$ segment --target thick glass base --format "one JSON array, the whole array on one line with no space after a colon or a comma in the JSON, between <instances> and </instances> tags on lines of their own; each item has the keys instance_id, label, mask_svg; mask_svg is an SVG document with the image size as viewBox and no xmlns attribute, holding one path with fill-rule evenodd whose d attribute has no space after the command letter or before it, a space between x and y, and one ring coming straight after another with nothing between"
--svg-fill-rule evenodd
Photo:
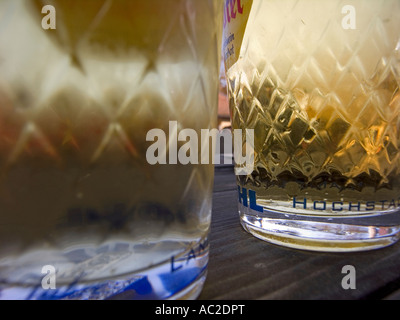
<instances>
[{"instance_id":1,"label":"thick glass base","mask_svg":"<svg viewBox=\"0 0 400 320\"><path fill-rule=\"evenodd\" d=\"M340 252L363 251L381 248L392 244L399 240L400 236L400 226L399 222L400 212L395 212L365 216L347 216L343 217L321 216L311 216L296 214L277 212L266 210L262 213L255 213L239 204L240 220L244 229L256 237L272 243L292 248L315 251L332 252Z\"/></svg>"},{"instance_id":2,"label":"thick glass base","mask_svg":"<svg viewBox=\"0 0 400 320\"><path fill-rule=\"evenodd\" d=\"M41 275L42 279L37 281L24 284L18 283L11 283L4 279L0 280L0 300L115 300L194 300L199 296L206 278L209 253L209 246L207 239L191 247L182 253L173 256L169 259L150 268L141 270L131 273L98 280L86 281L78 277L72 282L68 283L54 282L54 287L50 287L51 283L46 275Z\"/></svg>"}]
</instances>

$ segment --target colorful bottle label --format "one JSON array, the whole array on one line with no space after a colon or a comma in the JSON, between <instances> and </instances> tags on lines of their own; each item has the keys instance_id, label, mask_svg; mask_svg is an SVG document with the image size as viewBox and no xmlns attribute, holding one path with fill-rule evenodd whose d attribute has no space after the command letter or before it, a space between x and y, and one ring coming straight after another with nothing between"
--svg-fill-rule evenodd
<instances>
[{"instance_id":1,"label":"colorful bottle label","mask_svg":"<svg viewBox=\"0 0 400 320\"><path fill-rule=\"evenodd\" d=\"M226 71L233 65L236 63L239 58L241 47L247 23L253 3L253 0L225 0L223 32L223 51Z\"/></svg>"}]
</instances>

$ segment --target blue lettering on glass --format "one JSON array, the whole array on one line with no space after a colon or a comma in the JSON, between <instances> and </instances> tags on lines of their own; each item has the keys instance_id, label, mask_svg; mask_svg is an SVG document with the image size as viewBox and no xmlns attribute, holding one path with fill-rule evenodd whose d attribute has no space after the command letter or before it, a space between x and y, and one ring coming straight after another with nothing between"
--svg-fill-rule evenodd
<instances>
[{"instance_id":1,"label":"blue lettering on glass","mask_svg":"<svg viewBox=\"0 0 400 320\"><path fill-rule=\"evenodd\" d=\"M256 192L253 190L248 190L245 188L241 188L239 185L238 188L239 201L243 206L248 207L250 206L250 210L251 209L258 212L263 212L263 207L258 205L257 203L257 199Z\"/></svg>"},{"instance_id":2,"label":"blue lettering on glass","mask_svg":"<svg viewBox=\"0 0 400 320\"><path fill-rule=\"evenodd\" d=\"M314 205L313 206L314 210L316 210L325 211L326 209L326 202L324 201L314 201Z\"/></svg>"},{"instance_id":3,"label":"blue lettering on glass","mask_svg":"<svg viewBox=\"0 0 400 320\"><path fill-rule=\"evenodd\" d=\"M184 265L188 265L192 260L194 260L208 250L209 244L208 238L205 239L205 240L200 243L195 247L190 249L189 252L180 256L172 256L170 260L170 272L173 273L183 268Z\"/></svg>"},{"instance_id":4,"label":"blue lettering on glass","mask_svg":"<svg viewBox=\"0 0 400 320\"><path fill-rule=\"evenodd\" d=\"M303 205L303 209L306 209L306 203L307 201L304 197L303 201L297 201L295 197L293 199L293 208L296 208L296 204L301 204Z\"/></svg>"},{"instance_id":5,"label":"blue lettering on glass","mask_svg":"<svg viewBox=\"0 0 400 320\"><path fill-rule=\"evenodd\" d=\"M323 200L318 200L312 201L306 198L302 198L298 199L295 196L292 201L292 207L296 209L306 209L318 211L322 211L331 210L335 212L340 212L345 210L355 212L365 211L382 210L391 210L395 209L400 208L400 198L396 199L375 201L371 201L361 202L362 201L355 202L333 201L331 202Z\"/></svg>"},{"instance_id":6,"label":"blue lettering on glass","mask_svg":"<svg viewBox=\"0 0 400 320\"><path fill-rule=\"evenodd\" d=\"M333 202L332 205L332 210L335 211L342 211L343 209L343 202L341 201L337 201L339 202Z\"/></svg>"},{"instance_id":7,"label":"blue lettering on glass","mask_svg":"<svg viewBox=\"0 0 400 320\"><path fill-rule=\"evenodd\" d=\"M248 207L247 194L247 190L246 188L242 188L242 192L240 186L238 186L238 189L239 201L243 206Z\"/></svg>"}]
</instances>

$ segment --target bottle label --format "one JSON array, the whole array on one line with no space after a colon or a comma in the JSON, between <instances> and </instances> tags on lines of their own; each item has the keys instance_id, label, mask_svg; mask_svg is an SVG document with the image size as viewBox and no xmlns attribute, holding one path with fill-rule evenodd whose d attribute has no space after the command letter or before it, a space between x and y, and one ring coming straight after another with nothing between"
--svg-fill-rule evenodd
<instances>
[{"instance_id":1,"label":"bottle label","mask_svg":"<svg viewBox=\"0 0 400 320\"><path fill-rule=\"evenodd\" d=\"M236 63L239 58L241 47L247 23L253 2L253 0L226 0L224 10L223 39L223 50L225 65L225 69L228 70L232 65Z\"/></svg>"}]
</instances>

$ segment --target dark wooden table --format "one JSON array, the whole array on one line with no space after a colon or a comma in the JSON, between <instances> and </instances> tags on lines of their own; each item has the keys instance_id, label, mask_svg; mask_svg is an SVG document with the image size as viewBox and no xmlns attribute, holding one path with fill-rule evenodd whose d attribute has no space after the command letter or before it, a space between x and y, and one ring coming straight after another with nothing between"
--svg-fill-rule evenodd
<instances>
[{"instance_id":1,"label":"dark wooden table","mask_svg":"<svg viewBox=\"0 0 400 320\"><path fill-rule=\"evenodd\" d=\"M304 251L286 248L271 244L258 239L247 233L240 225L237 207L237 189L233 167L228 165L216 166L215 173L215 179L212 226L210 238L210 256L207 279L199 300L254 300L258 299L269 300L285 299L296 300L332 300L343 299L347 300L364 299L400 299L400 243L379 250L355 253L324 253ZM342 280L347 274L342 272L342 268L348 265L353 266L356 273L355 289L343 289Z\"/></svg>"}]
</instances>

